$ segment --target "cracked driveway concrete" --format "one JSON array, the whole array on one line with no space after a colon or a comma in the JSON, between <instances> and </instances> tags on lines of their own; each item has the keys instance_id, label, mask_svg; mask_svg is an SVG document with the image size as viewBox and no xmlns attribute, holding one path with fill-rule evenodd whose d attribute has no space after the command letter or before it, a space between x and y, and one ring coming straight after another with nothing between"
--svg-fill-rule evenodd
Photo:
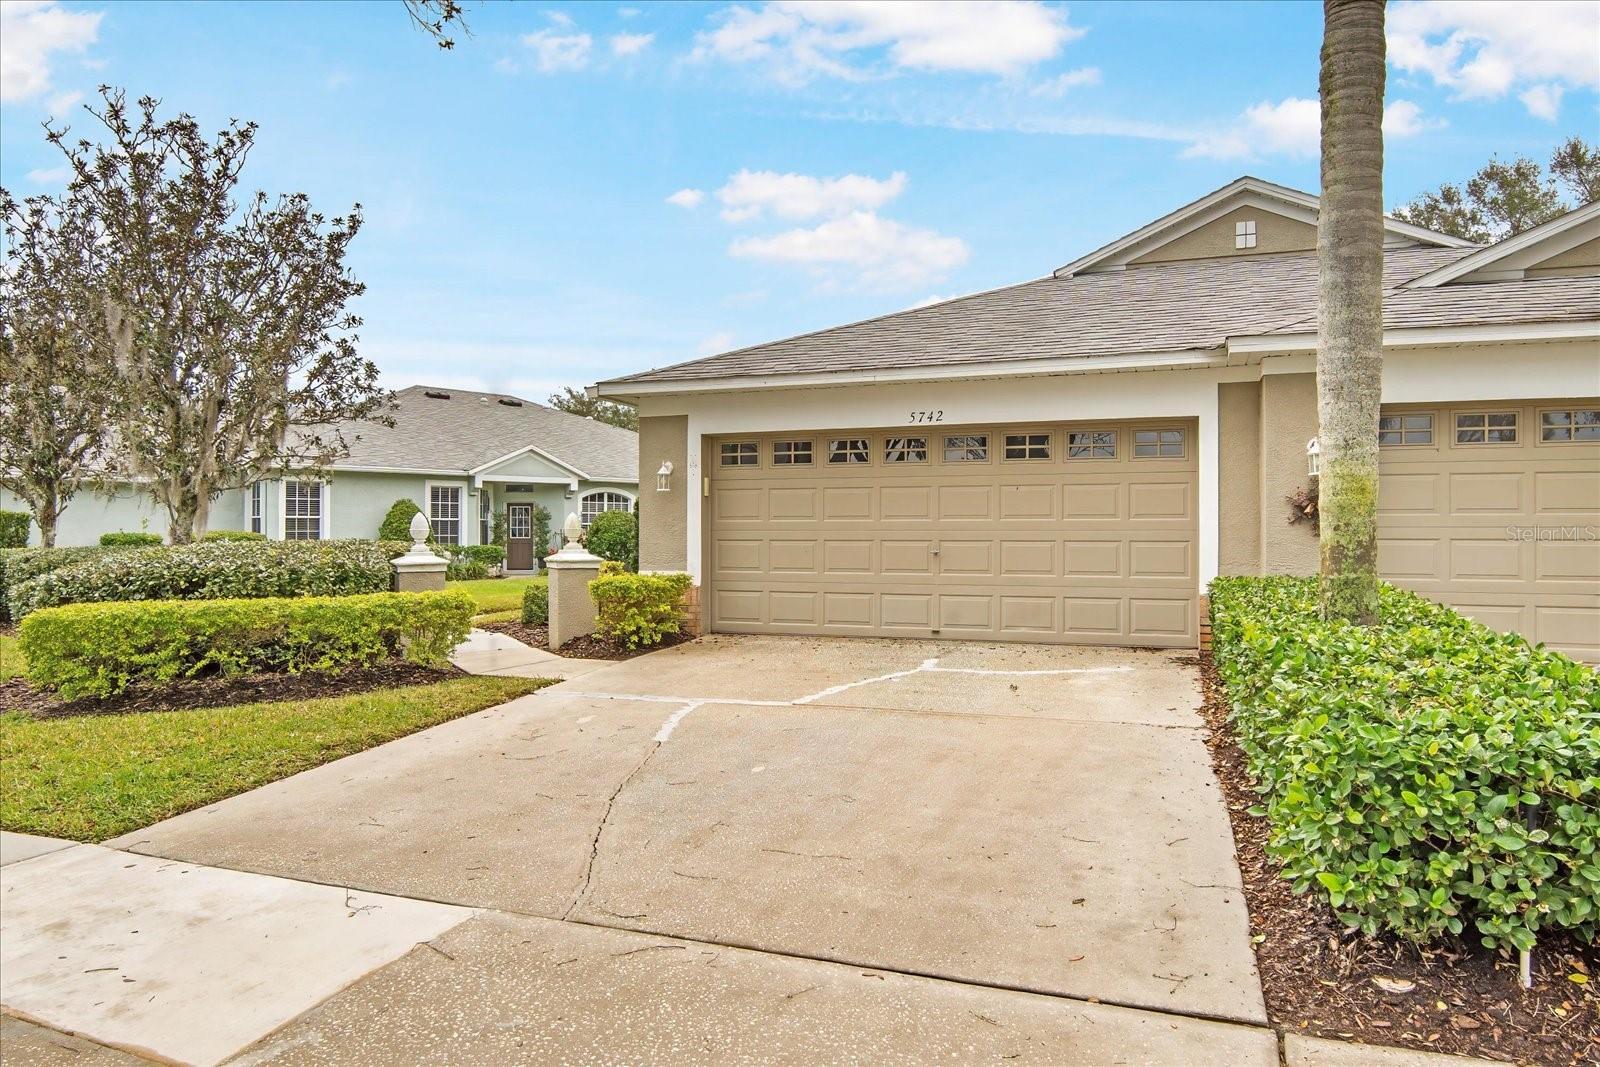
<instances>
[{"instance_id":1,"label":"cracked driveway concrete","mask_svg":"<svg viewBox=\"0 0 1600 1067\"><path fill-rule=\"evenodd\" d=\"M1265 1021L1226 812L1201 739L1196 671L1177 653L905 641L713 637L596 671L504 706L373 749L129 835L113 845L164 857L703 942L970 983L1248 1022Z\"/></svg>"}]
</instances>

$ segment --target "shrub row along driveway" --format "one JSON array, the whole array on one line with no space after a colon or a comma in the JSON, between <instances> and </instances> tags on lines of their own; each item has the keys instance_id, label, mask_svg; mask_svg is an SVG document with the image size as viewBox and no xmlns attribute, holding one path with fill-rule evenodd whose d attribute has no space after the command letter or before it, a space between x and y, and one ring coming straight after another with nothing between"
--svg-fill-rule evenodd
<instances>
[{"instance_id":1,"label":"shrub row along driveway","mask_svg":"<svg viewBox=\"0 0 1600 1067\"><path fill-rule=\"evenodd\" d=\"M111 843L157 856L579 923L541 926L552 960L627 952L591 932L601 926L697 941L713 959L728 946L802 958L1221 1019L1264 1021L1228 823L1202 742L1194 672L1167 653L907 642L711 638L632 661L193 812ZM468 995L484 1041L501 1039L519 1009L486 991L441 995L460 979L409 956L410 977L377 974L273 1039L287 1058L306 1041L359 1044L361 1030L336 1024L368 995L387 1005L401 997L408 1020L437 1011L441 1029ZM482 931L460 941L486 971L495 935ZM1235 1061L1242 1050L1225 1042L1212 1051ZM1169 1015L1160 1028L1200 1026Z\"/></svg>"}]
</instances>

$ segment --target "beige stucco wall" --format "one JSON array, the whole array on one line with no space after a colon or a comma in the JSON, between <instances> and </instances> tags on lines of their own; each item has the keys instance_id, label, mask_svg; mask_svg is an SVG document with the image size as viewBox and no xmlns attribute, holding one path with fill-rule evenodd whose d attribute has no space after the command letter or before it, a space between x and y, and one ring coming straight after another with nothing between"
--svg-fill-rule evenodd
<instances>
[{"instance_id":1,"label":"beige stucco wall","mask_svg":"<svg viewBox=\"0 0 1600 1067\"><path fill-rule=\"evenodd\" d=\"M1318 422L1315 374L1309 373L1264 375L1260 383L1261 395L1259 429L1260 494L1260 548L1261 574L1315 574L1319 567L1318 539L1307 523L1289 525L1287 497L1308 483L1305 444L1318 433Z\"/></svg>"},{"instance_id":2,"label":"beige stucco wall","mask_svg":"<svg viewBox=\"0 0 1600 1067\"><path fill-rule=\"evenodd\" d=\"M1225 575L1247 575L1259 573L1261 558L1261 502L1260 462L1261 382L1219 384L1218 407L1219 573Z\"/></svg>"},{"instance_id":3,"label":"beige stucco wall","mask_svg":"<svg viewBox=\"0 0 1600 1067\"><path fill-rule=\"evenodd\" d=\"M687 453L688 421L686 415L642 417L639 422L639 451L640 473L638 505L640 524L640 569L646 571L682 571L687 569L686 549L689 493L696 488L689 466ZM663 461L671 461L673 468L669 490L663 493L656 488L656 474Z\"/></svg>"},{"instance_id":4,"label":"beige stucco wall","mask_svg":"<svg viewBox=\"0 0 1600 1067\"><path fill-rule=\"evenodd\" d=\"M1553 277L1588 276L1600 274L1600 237L1596 237L1540 262L1528 268L1525 273L1528 278Z\"/></svg>"},{"instance_id":5,"label":"beige stucco wall","mask_svg":"<svg viewBox=\"0 0 1600 1067\"><path fill-rule=\"evenodd\" d=\"M1132 266L1204 258L1254 255L1314 249L1316 245L1316 227L1257 207L1240 207L1131 261ZM1253 219L1257 225L1257 246L1249 249L1235 248L1235 223Z\"/></svg>"}]
</instances>

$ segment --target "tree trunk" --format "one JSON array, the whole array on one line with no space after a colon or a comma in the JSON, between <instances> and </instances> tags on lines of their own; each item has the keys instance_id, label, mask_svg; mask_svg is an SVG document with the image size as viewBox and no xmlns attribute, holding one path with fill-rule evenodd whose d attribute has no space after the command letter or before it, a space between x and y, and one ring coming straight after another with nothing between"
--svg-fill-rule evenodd
<instances>
[{"instance_id":1,"label":"tree trunk","mask_svg":"<svg viewBox=\"0 0 1600 1067\"><path fill-rule=\"evenodd\" d=\"M52 499L34 509L34 520L40 531L40 540L42 547L51 548L55 546L59 516L62 509L58 505L56 501Z\"/></svg>"},{"instance_id":2,"label":"tree trunk","mask_svg":"<svg viewBox=\"0 0 1600 1067\"><path fill-rule=\"evenodd\" d=\"M1320 450L1320 609L1324 617L1370 625L1378 619L1377 541L1378 431L1382 368L1382 281L1384 229L1382 211L1382 114L1386 74L1383 0L1325 0L1325 34L1321 54L1321 200L1318 231L1320 312L1317 363Z\"/></svg>"}]
</instances>

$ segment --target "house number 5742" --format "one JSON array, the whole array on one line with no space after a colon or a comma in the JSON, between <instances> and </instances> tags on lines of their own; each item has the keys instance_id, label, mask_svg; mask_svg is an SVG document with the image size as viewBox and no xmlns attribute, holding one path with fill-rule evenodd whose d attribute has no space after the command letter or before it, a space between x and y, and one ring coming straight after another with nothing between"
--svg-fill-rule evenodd
<instances>
[{"instance_id":1,"label":"house number 5742","mask_svg":"<svg viewBox=\"0 0 1600 1067\"><path fill-rule=\"evenodd\" d=\"M911 411L909 420L911 424L924 423L943 422L944 414L943 410L924 410L922 411Z\"/></svg>"}]
</instances>

